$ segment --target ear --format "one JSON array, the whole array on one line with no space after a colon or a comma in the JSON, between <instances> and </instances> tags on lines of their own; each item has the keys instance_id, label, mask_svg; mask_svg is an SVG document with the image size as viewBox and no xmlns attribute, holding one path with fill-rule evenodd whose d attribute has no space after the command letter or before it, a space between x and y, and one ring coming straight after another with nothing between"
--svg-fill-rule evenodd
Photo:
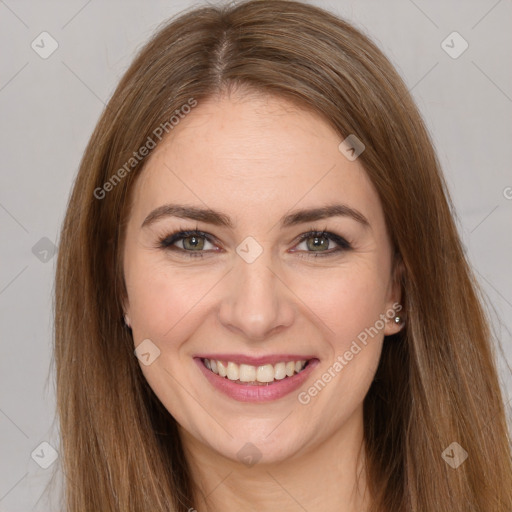
<instances>
[{"instance_id":1,"label":"ear","mask_svg":"<svg viewBox=\"0 0 512 512\"><path fill-rule=\"evenodd\" d=\"M131 322L129 316L129 312L130 310L128 298L125 291L125 292L122 296L120 301L123 314L123 318L125 325L129 328L131 328ZM123 277L123 281L124 291L125 289L126 291L126 286Z\"/></svg>"},{"instance_id":2,"label":"ear","mask_svg":"<svg viewBox=\"0 0 512 512\"><path fill-rule=\"evenodd\" d=\"M384 333L385 336L395 334L403 328L405 316L405 312L402 302L402 285L405 272L405 268L402 260L399 254L396 254L394 260L392 272L392 278L390 284L389 291L386 303L386 314Z\"/></svg>"},{"instance_id":3,"label":"ear","mask_svg":"<svg viewBox=\"0 0 512 512\"><path fill-rule=\"evenodd\" d=\"M125 325L129 328L131 328L131 322L129 316L129 307L127 303L128 302L127 299L123 299L122 304L122 308L124 317L124 321Z\"/></svg>"}]
</instances>

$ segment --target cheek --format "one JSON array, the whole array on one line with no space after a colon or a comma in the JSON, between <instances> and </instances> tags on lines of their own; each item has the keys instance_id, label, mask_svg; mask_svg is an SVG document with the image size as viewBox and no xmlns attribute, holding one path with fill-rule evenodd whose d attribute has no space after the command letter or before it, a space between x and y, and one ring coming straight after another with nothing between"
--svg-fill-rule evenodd
<instances>
[{"instance_id":1,"label":"cheek","mask_svg":"<svg viewBox=\"0 0 512 512\"><path fill-rule=\"evenodd\" d=\"M303 281L304 286L299 295L308 298L304 301L320 319L326 343L322 352L323 358L322 372L319 376L320 381L304 391L308 394L304 399L315 401L319 410L329 409L335 401L341 406L328 414L330 425L337 425L341 421L362 402L374 377L379 361L382 347L384 323L380 316L385 311L386 283L377 270L379 266L367 262L356 265L342 266L335 271L331 270L323 277L318 275L314 281L315 287L311 286L311 280Z\"/></svg>"},{"instance_id":2,"label":"cheek","mask_svg":"<svg viewBox=\"0 0 512 512\"><path fill-rule=\"evenodd\" d=\"M342 265L336 269L329 269L322 275L319 271L313 276L303 277L298 281L297 295L302 298L305 304L321 321L326 337L330 342L332 349L337 353L347 350L353 340L357 339L359 334L374 326L385 309L386 299L386 283L377 270L378 266L372 263L365 262L354 265ZM376 328L382 329L381 321Z\"/></svg>"},{"instance_id":3,"label":"cheek","mask_svg":"<svg viewBox=\"0 0 512 512\"><path fill-rule=\"evenodd\" d=\"M302 390L298 397L299 403L305 406L311 417L320 418L324 435L332 434L360 408L369 389L377 369L382 349L383 337L381 316L384 295L381 290L375 290L375 281L362 280L363 274L338 279L335 283L326 280L323 292L312 297L316 302L315 312L321 317L325 325L325 347L322 367L315 380Z\"/></svg>"},{"instance_id":4,"label":"cheek","mask_svg":"<svg viewBox=\"0 0 512 512\"><path fill-rule=\"evenodd\" d=\"M134 337L136 342L140 336L155 338L156 342L161 343L170 337L176 338L176 331L181 331L191 323L191 319L201 310L201 299L215 283L211 273L185 272L179 272L168 268L160 262L152 263L134 260L126 265L131 271L126 272L130 317L132 322Z\"/></svg>"},{"instance_id":5,"label":"cheek","mask_svg":"<svg viewBox=\"0 0 512 512\"><path fill-rule=\"evenodd\" d=\"M213 272L177 271L159 261L150 261L141 257L137 262L134 258L126 263L126 274L134 345L138 345L142 340L149 339L156 344L160 351L158 358L151 365L140 364L141 370L150 387L166 408L178 422L193 430L196 419L204 414L203 404L190 399L190 392L194 396L200 396L196 391L189 391L190 383L184 386L190 379L190 373L195 364L181 350L202 324L207 295L220 276L213 276Z\"/></svg>"}]
</instances>

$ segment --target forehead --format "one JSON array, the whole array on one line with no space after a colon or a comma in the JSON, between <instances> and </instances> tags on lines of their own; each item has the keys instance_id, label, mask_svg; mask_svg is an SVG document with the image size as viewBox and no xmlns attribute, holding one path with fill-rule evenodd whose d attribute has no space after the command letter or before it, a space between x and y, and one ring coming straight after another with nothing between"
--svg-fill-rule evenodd
<instances>
[{"instance_id":1,"label":"forehead","mask_svg":"<svg viewBox=\"0 0 512 512\"><path fill-rule=\"evenodd\" d=\"M137 183L134 198L134 207L145 211L171 201L200 205L222 210L243 211L265 212L268 217L273 211L280 214L297 204L303 207L313 207L342 201L365 208L368 218L379 214L379 199L359 160L350 161L338 150L342 137L318 114L300 108L282 98L259 95L218 97L198 104L190 113L186 115L151 154Z\"/></svg>"}]
</instances>

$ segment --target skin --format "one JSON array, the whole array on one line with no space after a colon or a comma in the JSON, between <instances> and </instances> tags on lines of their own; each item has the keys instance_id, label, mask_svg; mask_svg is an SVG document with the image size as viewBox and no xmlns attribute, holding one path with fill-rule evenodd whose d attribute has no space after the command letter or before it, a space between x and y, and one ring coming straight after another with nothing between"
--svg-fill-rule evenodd
<instances>
[{"instance_id":1,"label":"skin","mask_svg":"<svg viewBox=\"0 0 512 512\"><path fill-rule=\"evenodd\" d=\"M241 96L237 93L199 103L152 153L135 186L124 246L124 271L128 294L125 318L132 328L135 347L148 338L160 349L160 356L141 368L150 386L177 422L196 485L194 508L200 511L277 510L283 511L314 510L345 512L366 510L369 504L364 473L363 422L363 400L375 375L385 335L396 333L401 327L386 319L383 327L308 404L299 403L297 393L306 390L344 354L364 329L376 325L376 321L400 300L400 291L393 277L392 250L380 201L359 160L350 161L337 149L342 138L318 115L302 110L282 99L255 94ZM205 378L192 357L205 352L249 354L313 354L321 361L301 389L275 401L254 404L238 402L218 392ZM140 226L151 211L165 203L177 203L222 210L235 224L234 229L173 217L164 217L145 227ZM359 211L369 221L369 228L347 216L338 216L281 229L279 219L291 211L341 202ZM220 243L203 241L204 258L187 257L182 240L173 244L183 252L158 247L158 240L178 229L197 229L213 235ZM317 257L312 243L297 238L311 229L335 233L350 242L352 249ZM249 235L264 249L261 255L250 265L236 253L236 247ZM247 443L254 444L262 458L250 467L239 461L236 454ZM329 251L337 246L336 242L322 239Z\"/></svg>"}]
</instances>

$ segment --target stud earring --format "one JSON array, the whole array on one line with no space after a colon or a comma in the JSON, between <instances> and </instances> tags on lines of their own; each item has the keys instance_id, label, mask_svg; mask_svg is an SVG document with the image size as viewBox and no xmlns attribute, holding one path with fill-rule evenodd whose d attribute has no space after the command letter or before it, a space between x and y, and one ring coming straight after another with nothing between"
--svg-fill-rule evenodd
<instances>
[{"instance_id":1,"label":"stud earring","mask_svg":"<svg viewBox=\"0 0 512 512\"><path fill-rule=\"evenodd\" d=\"M402 318L398 315L397 314L394 318L394 322L397 324L401 324L402 322Z\"/></svg>"}]
</instances>

